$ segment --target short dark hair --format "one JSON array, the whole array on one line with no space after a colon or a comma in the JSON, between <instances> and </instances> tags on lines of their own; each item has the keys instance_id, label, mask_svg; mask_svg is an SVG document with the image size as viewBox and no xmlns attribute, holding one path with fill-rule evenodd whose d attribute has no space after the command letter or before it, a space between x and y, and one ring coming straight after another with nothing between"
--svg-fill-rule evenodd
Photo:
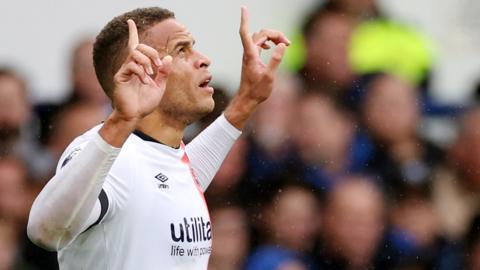
<instances>
[{"instance_id":1,"label":"short dark hair","mask_svg":"<svg viewBox=\"0 0 480 270\"><path fill-rule=\"evenodd\" d=\"M306 16L302 26L302 34L303 34L305 38L307 38L312 34L315 27L315 26L319 20L331 14L335 14L330 9L326 7L324 3L321 3Z\"/></svg>"},{"instance_id":2,"label":"short dark hair","mask_svg":"<svg viewBox=\"0 0 480 270\"><path fill-rule=\"evenodd\" d=\"M96 75L101 85L107 96L111 97L113 86L113 80L114 74L118 71L126 56L126 50L129 34L127 20L132 19L136 23L140 40L142 39L144 33L153 26L158 23L170 18L175 18L174 13L170 10L158 7L152 7L148 8L141 8L130 11L114 18L102 29L96 38L93 51L93 58Z\"/></svg>"}]
</instances>

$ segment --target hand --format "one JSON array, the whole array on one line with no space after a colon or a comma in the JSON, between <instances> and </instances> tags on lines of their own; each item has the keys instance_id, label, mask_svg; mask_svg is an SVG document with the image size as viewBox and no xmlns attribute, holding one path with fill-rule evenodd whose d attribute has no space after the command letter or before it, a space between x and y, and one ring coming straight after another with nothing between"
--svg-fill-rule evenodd
<instances>
[{"instance_id":1,"label":"hand","mask_svg":"<svg viewBox=\"0 0 480 270\"><path fill-rule=\"evenodd\" d=\"M283 33L274 30L264 29L250 36L248 29L248 13L246 8L242 7L240 34L244 50L240 88L237 94L224 112L226 119L234 126L238 129L243 129L248 119L253 113L258 105L269 97L272 91L275 74L283 57L286 48L290 43ZM270 50L271 46L267 42L273 42L276 46L267 65L263 63L260 57L260 53L262 49Z\"/></svg>"},{"instance_id":2,"label":"hand","mask_svg":"<svg viewBox=\"0 0 480 270\"><path fill-rule=\"evenodd\" d=\"M136 26L134 20L128 20L129 33L128 48L129 53L125 61L114 76L113 104L115 116L122 120L137 122L150 113L157 107L160 102L165 91L167 79L170 69L170 65L172 61L172 57L168 55L161 59L157 51L153 48L144 44L140 44Z\"/></svg>"},{"instance_id":3,"label":"hand","mask_svg":"<svg viewBox=\"0 0 480 270\"><path fill-rule=\"evenodd\" d=\"M286 48L290 43L283 33L278 31L267 29L263 29L250 36L248 29L248 12L246 8L242 6L240 34L244 50L242 67L242 71L239 95L246 97L252 102L261 103L269 97L271 93L275 74L283 57ZM272 46L268 44L271 40L276 46L267 65L263 63L260 57L260 53L262 49L269 50Z\"/></svg>"}]
</instances>

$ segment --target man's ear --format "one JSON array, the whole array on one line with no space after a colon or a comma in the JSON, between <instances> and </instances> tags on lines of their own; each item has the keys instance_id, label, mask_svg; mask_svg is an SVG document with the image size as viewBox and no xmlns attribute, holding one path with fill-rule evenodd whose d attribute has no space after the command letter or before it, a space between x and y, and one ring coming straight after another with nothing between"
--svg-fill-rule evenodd
<instances>
[{"instance_id":1,"label":"man's ear","mask_svg":"<svg viewBox=\"0 0 480 270\"><path fill-rule=\"evenodd\" d=\"M153 78L155 82L158 82L162 80L166 80L164 79L168 77L169 73L170 74L172 62L173 60L172 56L168 55L167 55L161 59L161 66L160 66L154 71L154 75L152 76L152 80Z\"/></svg>"}]
</instances>

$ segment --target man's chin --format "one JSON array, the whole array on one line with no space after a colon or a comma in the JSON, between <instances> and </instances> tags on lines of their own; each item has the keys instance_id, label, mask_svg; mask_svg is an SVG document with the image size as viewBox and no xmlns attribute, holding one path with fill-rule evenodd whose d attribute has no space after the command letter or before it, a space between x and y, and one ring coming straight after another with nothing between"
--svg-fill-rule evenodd
<instances>
[{"instance_id":1,"label":"man's chin","mask_svg":"<svg viewBox=\"0 0 480 270\"><path fill-rule=\"evenodd\" d=\"M191 117L188 122L188 124L190 124L199 120L206 116L214 110L215 103L214 102L212 98L211 100L204 102L200 103L202 104L198 106L194 113L192 113Z\"/></svg>"},{"instance_id":2,"label":"man's chin","mask_svg":"<svg viewBox=\"0 0 480 270\"><path fill-rule=\"evenodd\" d=\"M212 97L211 99L203 104L202 108L200 108L200 116L197 120L204 117L213 111L215 106L215 103Z\"/></svg>"},{"instance_id":3,"label":"man's chin","mask_svg":"<svg viewBox=\"0 0 480 270\"><path fill-rule=\"evenodd\" d=\"M208 111L207 114L212 112L214 110L215 106L215 102L212 96L209 101L209 103L206 109Z\"/></svg>"}]
</instances>

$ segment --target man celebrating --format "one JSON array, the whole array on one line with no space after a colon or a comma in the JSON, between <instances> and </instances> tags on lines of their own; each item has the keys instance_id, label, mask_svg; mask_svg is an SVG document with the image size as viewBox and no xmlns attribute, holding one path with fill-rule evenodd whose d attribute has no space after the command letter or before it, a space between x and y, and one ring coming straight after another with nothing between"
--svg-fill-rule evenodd
<instances>
[{"instance_id":1,"label":"man celebrating","mask_svg":"<svg viewBox=\"0 0 480 270\"><path fill-rule=\"evenodd\" d=\"M213 88L208 86L212 75L207 71L211 61L194 49L194 39L184 26L176 21L172 12L159 8L146 8L131 11L113 19L98 35L94 49L94 62L97 76L105 92L112 100L113 110L105 122L75 139L61 157L56 174L43 189L33 204L28 225L28 233L32 241L45 248L59 251L60 269L206 269L211 248L211 225L203 194L244 125L257 106L270 96L274 76L289 41L282 33L265 29L250 36L248 32L248 16L246 8L242 8L240 33L244 50L240 90L222 115L187 146L181 142L185 126L213 110ZM260 49L270 49L269 41L276 45L270 60L266 65L259 58Z\"/></svg>"}]
</instances>

